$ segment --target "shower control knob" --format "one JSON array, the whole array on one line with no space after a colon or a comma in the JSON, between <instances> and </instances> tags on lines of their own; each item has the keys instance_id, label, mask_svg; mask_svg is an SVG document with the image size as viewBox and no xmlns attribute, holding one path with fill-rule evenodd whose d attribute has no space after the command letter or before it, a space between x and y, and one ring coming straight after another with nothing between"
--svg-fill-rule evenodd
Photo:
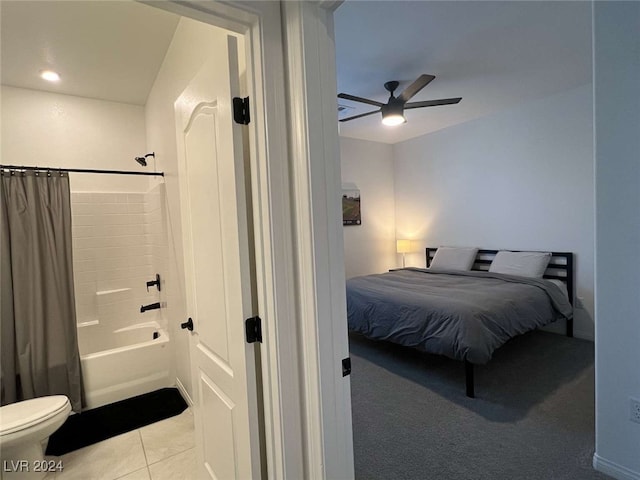
<instances>
[{"instance_id":1,"label":"shower control knob","mask_svg":"<svg viewBox=\"0 0 640 480\"><path fill-rule=\"evenodd\" d=\"M188 321L183 323L180 325L182 329L188 329L189 331L193 331L194 327L193 321L192 318L188 318Z\"/></svg>"}]
</instances>

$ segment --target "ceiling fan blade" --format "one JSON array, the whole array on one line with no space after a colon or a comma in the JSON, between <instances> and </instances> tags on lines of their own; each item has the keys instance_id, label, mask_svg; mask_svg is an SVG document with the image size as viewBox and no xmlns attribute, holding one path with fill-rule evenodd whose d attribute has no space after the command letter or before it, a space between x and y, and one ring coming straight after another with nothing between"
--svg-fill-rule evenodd
<instances>
[{"instance_id":1,"label":"ceiling fan blade","mask_svg":"<svg viewBox=\"0 0 640 480\"><path fill-rule=\"evenodd\" d=\"M364 98L351 95L349 94L341 93L337 95L339 99L340 98L345 99L357 102L368 104L379 107L382 107L384 104L380 102Z\"/></svg>"},{"instance_id":2,"label":"ceiling fan blade","mask_svg":"<svg viewBox=\"0 0 640 480\"><path fill-rule=\"evenodd\" d=\"M404 102L406 102L414 96L423 88L431 82L436 76L426 74L422 74L419 78L410 85L402 92L398 98Z\"/></svg>"},{"instance_id":3,"label":"ceiling fan blade","mask_svg":"<svg viewBox=\"0 0 640 480\"><path fill-rule=\"evenodd\" d=\"M340 122L344 122L356 119L374 114L380 112L380 110L377 110L369 112L366 113L353 116L342 119L339 119Z\"/></svg>"},{"instance_id":4,"label":"ceiling fan blade","mask_svg":"<svg viewBox=\"0 0 640 480\"><path fill-rule=\"evenodd\" d=\"M455 104L459 103L463 97L458 97L456 98L452 98L436 100L432 100L419 102L414 102L405 104L404 108L407 109L426 107L435 106Z\"/></svg>"}]
</instances>

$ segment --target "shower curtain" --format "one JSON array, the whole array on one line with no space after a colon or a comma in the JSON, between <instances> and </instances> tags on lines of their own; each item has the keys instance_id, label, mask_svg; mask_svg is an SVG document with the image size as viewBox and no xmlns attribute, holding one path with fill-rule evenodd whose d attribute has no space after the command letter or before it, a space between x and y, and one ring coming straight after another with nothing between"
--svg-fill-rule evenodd
<instances>
[{"instance_id":1,"label":"shower curtain","mask_svg":"<svg viewBox=\"0 0 640 480\"><path fill-rule=\"evenodd\" d=\"M0 273L1 277L0 312L1 405L46 395L63 394L69 398L74 411L80 411L83 397L80 360L77 338L73 275L70 195L68 172L32 172L0 170Z\"/></svg>"}]
</instances>

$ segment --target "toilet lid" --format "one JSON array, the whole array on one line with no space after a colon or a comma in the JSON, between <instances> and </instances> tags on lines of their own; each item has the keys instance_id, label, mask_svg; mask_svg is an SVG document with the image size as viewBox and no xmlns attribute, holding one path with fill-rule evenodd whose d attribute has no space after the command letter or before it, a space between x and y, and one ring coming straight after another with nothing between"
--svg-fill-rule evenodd
<instances>
[{"instance_id":1,"label":"toilet lid","mask_svg":"<svg viewBox=\"0 0 640 480\"><path fill-rule=\"evenodd\" d=\"M67 397L63 395L56 395L52 396L46 396L18 402L0 407L0 435L6 435L24 429L48 419L54 416L69 407L69 401Z\"/></svg>"}]
</instances>

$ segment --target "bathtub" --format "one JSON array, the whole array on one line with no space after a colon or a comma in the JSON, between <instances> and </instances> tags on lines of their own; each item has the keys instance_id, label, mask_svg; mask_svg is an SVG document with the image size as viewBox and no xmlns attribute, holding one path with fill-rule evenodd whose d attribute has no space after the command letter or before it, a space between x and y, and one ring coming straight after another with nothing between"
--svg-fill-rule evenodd
<instances>
[{"instance_id":1,"label":"bathtub","mask_svg":"<svg viewBox=\"0 0 640 480\"><path fill-rule=\"evenodd\" d=\"M142 323L114 330L110 330L96 321L78 325L78 339L87 408L94 408L162 388L170 385L170 365L169 338L164 330L155 322Z\"/></svg>"}]
</instances>

